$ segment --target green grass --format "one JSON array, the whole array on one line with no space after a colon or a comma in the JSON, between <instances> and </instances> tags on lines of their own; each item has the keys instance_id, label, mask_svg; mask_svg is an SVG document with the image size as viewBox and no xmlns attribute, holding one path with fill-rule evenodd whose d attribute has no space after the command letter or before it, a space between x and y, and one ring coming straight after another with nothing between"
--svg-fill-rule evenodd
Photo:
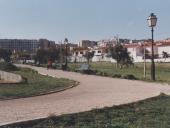
<instances>
[{"instance_id":1,"label":"green grass","mask_svg":"<svg viewBox=\"0 0 170 128\"><path fill-rule=\"evenodd\" d=\"M7 71L15 71L19 69L14 65L12 63L4 62L0 62L0 70Z\"/></svg>"},{"instance_id":2,"label":"green grass","mask_svg":"<svg viewBox=\"0 0 170 128\"><path fill-rule=\"evenodd\" d=\"M45 119L36 120L27 122L19 123L8 126L1 127L3 128L169 128L170 126L170 96L167 96L163 94L160 96L143 101L138 102L130 104L118 106L114 106L109 108L97 109L85 112L75 114L65 115L64 115L57 117L53 115Z\"/></svg>"},{"instance_id":3,"label":"green grass","mask_svg":"<svg viewBox=\"0 0 170 128\"><path fill-rule=\"evenodd\" d=\"M16 71L13 71L13 73L19 74L25 78L27 78L27 82L26 83L16 84L0 84L0 99L16 98L27 97L36 95L43 94L47 93L51 91L56 91L62 89L63 89L70 86L75 84L75 81L70 80L62 78L58 79L59 78L55 78L48 76L44 76L39 74L35 71L30 69L22 68Z\"/></svg>"},{"instance_id":4,"label":"green grass","mask_svg":"<svg viewBox=\"0 0 170 128\"><path fill-rule=\"evenodd\" d=\"M108 76L112 76L116 74L119 74L123 76L130 74L135 76L137 79L142 80L150 81L150 63L147 63L146 75L146 79L144 79L143 74L143 63L138 63L134 65L136 66L127 68L119 69L119 68L117 69L115 64L103 62L99 62L97 63L92 63L90 64L92 68L98 71L106 73ZM156 63L156 81L158 82L162 82L169 83L170 85L170 63ZM72 72L73 71L77 68L80 67L81 64L80 63L74 64L76 63L70 63L69 66Z\"/></svg>"}]
</instances>

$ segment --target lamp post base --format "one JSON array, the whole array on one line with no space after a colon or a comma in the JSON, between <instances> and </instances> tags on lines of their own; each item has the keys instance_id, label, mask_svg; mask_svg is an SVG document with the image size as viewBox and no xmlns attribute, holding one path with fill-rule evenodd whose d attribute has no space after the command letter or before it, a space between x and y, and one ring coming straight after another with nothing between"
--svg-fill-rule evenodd
<instances>
[{"instance_id":1,"label":"lamp post base","mask_svg":"<svg viewBox=\"0 0 170 128\"><path fill-rule=\"evenodd\" d=\"M151 80L155 81L155 64L153 60L152 59L151 68Z\"/></svg>"}]
</instances>

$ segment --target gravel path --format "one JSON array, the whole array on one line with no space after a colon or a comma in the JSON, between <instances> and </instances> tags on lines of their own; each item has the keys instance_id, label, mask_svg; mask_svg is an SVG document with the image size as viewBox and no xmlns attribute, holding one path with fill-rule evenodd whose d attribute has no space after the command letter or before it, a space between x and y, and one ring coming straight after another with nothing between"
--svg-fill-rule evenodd
<instances>
[{"instance_id":1,"label":"gravel path","mask_svg":"<svg viewBox=\"0 0 170 128\"><path fill-rule=\"evenodd\" d=\"M84 75L76 73L70 72L65 72L58 70L48 70L44 68L36 67L30 67L42 74L47 74L51 76L68 78L74 80L79 81L80 85L74 88L58 93L48 95L29 98L20 99L4 101L0 101L0 125L16 122L29 120L41 118L46 117L52 114L58 115L72 113L80 112L90 110L94 108L102 108L106 106L110 106L124 104L156 96L162 92L170 95L170 86L165 84L166 85L157 84L153 83L149 83L138 81L132 81L120 79L116 79L96 76ZM31 66L26 66L29 67Z\"/></svg>"}]
</instances>

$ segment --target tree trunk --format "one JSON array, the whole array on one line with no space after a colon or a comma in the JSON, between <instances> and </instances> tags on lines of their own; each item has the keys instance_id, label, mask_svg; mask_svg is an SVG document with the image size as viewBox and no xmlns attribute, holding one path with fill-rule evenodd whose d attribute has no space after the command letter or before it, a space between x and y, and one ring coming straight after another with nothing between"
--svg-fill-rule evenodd
<instances>
[{"instance_id":1,"label":"tree trunk","mask_svg":"<svg viewBox=\"0 0 170 128\"><path fill-rule=\"evenodd\" d=\"M118 62L116 62L116 69L118 69Z\"/></svg>"},{"instance_id":2,"label":"tree trunk","mask_svg":"<svg viewBox=\"0 0 170 128\"><path fill-rule=\"evenodd\" d=\"M88 57L88 65L90 63L90 59Z\"/></svg>"}]
</instances>

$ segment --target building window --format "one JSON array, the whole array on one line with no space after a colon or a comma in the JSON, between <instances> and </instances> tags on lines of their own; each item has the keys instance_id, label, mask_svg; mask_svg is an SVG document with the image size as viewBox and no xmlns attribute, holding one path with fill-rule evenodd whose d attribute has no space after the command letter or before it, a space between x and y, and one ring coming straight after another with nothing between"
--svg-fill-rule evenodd
<instances>
[{"instance_id":1,"label":"building window","mask_svg":"<svg viewBox=\"0 0 170 128\"><path fill-rule=\"evenodd\" d=\"M78 52L76 52L76 57L78 54Z\"/></svg>"}]
</instances>

